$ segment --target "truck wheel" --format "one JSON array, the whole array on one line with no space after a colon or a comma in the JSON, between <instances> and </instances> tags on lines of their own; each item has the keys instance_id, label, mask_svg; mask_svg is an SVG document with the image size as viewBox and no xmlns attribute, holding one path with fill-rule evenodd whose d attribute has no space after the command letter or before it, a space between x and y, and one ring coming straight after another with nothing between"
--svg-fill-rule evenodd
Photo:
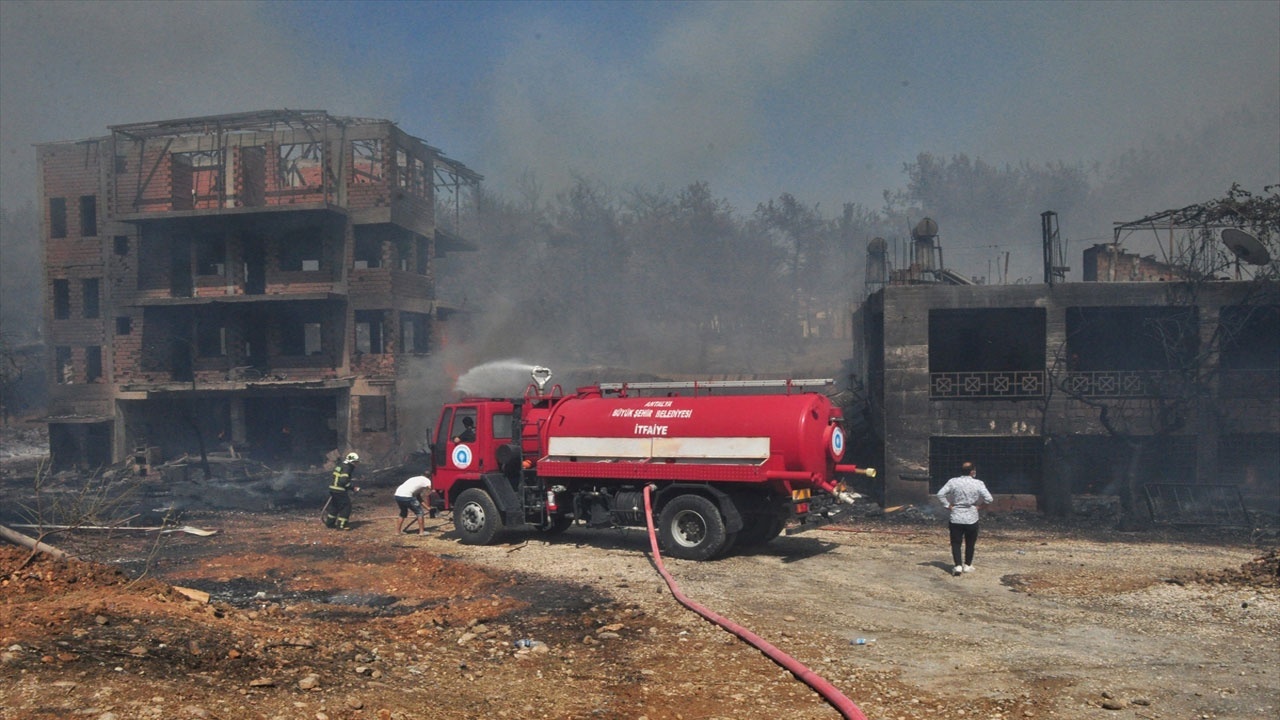
<instances>
[{"instance_id":1,"label":"truck wheel","mask_svg":"<svg viewBox=\"0 0 1280 720\"><path fill-rule=\"evenodd\" d=\"M659 517L658 532L659 541L667 552L674 557L691 560L705 560L714 556L723 549L727 539L724 521L719 510L713 502L702 496L687 494L676 497L664 505Z\"/></svg>"},{"instance_id":2,"label":"truck wheel","mask_svg":"<svg viewBox=\"0 0 1280 720\"><path fill-rule=\"evenodd\" d=\"M539 527L538 530L545 535L557 535L562 533L572 526L575 518L567 516L554 516L547 527Z\"/></svg>"},{"instance_id":3,"label":"truck wheel","mask_svg":"<svg viewBox=\"0 0 1280 720\"><path fill-rule=\"evenodd\" d=\"M739 533L738 544L744 547L758 546L769 542L779 535L785 527L785 519L779 514L760 514L746 518L746 527Z\"/></svg>"},{"instance_id":4,"label":"truck wheel","mask_svg":"<svg viewBox=\"0 0 1280 720\"><path fill-rule=\"evenodd\" d=\"M454 505L453 512L454 525L460 535L460 542L469 545L485 545L490 543L498 533L501 521L498 509L488 493L478 488L470 488L461 493Z\"/></svg>"},{"instance_id":5,"label":"truck wheel","mask_svg":"<svg viewBox=\"0 0 1280 720\"><path fill-rule=\"evenodd\" d=\"M738 542L740 533L727 533L725 541L714 557L719 558L727 556L731 553Z\"/></svg>"}]
</instances>

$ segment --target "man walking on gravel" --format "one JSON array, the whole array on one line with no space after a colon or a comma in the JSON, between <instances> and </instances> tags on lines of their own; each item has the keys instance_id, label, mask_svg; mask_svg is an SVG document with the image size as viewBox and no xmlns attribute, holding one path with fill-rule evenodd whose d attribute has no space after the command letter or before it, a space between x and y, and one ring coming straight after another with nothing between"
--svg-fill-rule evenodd
<instances>
[{"instance_id":1,"label":"man walking on gravel","mask_svg":"<svg viewBox=\"0 0 1280 720\"><path fill-rule=\"evenodd\" d=\"M951 550L954 564L953 575L957 576L973 570L973 563L979 520L978 505L993 503L993 498L984 483L976 477L978 468L971 462L963 462L961 475L952 478L938 491L937 496L950 513L949 529ZM962 563L961 547L962 542L964 551Z\"/></svg>"}]
</instances>

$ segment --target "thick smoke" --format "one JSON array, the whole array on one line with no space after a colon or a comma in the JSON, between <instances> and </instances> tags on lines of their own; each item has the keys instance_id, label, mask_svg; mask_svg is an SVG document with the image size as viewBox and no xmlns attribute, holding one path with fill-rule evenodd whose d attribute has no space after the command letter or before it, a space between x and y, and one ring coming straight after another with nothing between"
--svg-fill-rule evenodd
<instances>
[{"instance_id":1,"label":"thick smoke","mask_svg":"<svg viewBox=\"0 0 1280 720\"><path fill-rule=\"evenodd\" d=\"M1110 239L1111 224L1222 196L1233 181L1260 192L1280 168L1279 4L1273 2L984 4L750 3L626 4L44 3L0 2L0 206L15 209L37 198L33 143L102 136L112 124L276 108L317 108L341 115L387 117L481 173L493 194L544 211L588 177L587 187L612 188L619 216L635 215L631 188L667 196L700 181L745 224L758 206L789 193L833 223L847 202L873 212L908 182L903 170L921 154L981 159L997 169L1060 164L1081 169L1090 189L1084 200L1050 186L1030 201L985 212L983 221L937 215L938 208L906 204L842 238L844 257L819 263L848 275L832 295L838 304L860 295L862 253L872 236L904 241L911 222L928 213L940 223L949 265L964 275L1000 277L993 265L1009 259L1008 280L1039 277L1039 211L1059 211L1074 267L1086 245ZM774 249L746 242L721 255L708 250L725 237L700 226L662 247L631 226L618 233L578 218L530 213L546 225L488 227L473 234L486 252L449 257L438 273L445 299L460 303L472 330L467 348L439 337L413 400L431 409L471 367L507 357L598 375L619 364L692 372L711 368L747 373L803 364L785 331L806 302L785 272L752 276L750 262ZM739 316L711 313L718 343L683 311L710 307L700 291L713 289ZM718 287L695 270L714 267L737 283ZM447 275L482 262L466 283L449 286ZM793 303L781 319L761 297ZM618 281L623 276L658 279L652 283ZM35 240L5 236L0 246Z\"/></svg>"}]
</instances>

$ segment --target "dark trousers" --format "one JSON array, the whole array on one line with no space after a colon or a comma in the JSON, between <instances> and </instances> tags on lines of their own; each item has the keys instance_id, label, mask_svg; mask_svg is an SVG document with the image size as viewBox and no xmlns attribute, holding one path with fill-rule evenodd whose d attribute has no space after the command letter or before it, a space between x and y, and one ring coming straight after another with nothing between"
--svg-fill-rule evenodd
<instances>
[{"instance_id":1,"label":"dark trousers","mask_svg":"<svg viewBox=\"0 0 1280 720\"><path fill-rule=\"evenodd\" d=\"M978 524L963 524L949 523L951 551L955 565L972 565L978 532ZM961 547L962 541L964 546L964 559L962 564L961 557Z\"/></svg>"},{"instance_id":2,"label":"dark trousers","mask_svg":"<svg viewBox=\"0 0 1280 720\"><path fill-rule=\"evenodd\" d=\"M330 491L330 498L326 515L324 519L326 525L330 527L346 527L351 513L352 505L349 493L345 491Z\"/></svg>"}]
</instances>

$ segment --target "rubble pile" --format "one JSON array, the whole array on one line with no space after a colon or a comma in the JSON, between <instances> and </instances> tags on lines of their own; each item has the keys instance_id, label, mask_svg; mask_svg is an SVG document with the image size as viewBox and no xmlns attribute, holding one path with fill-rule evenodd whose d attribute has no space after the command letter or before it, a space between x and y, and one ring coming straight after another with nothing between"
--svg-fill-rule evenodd
<instances>
[{"instance_id":1,"label":"rubble pile","mask_svg":"<svg viewBox=\"0 0 1280 720\"><path fill-rule=\"evenodd\" d=\"M1195 582L1238 586L1280 588L1280 549L1272 549L1271 551L1244 564L1237 569L1226 569L1196 573L1191 579Z\"/></svg>"}]
</instances>

